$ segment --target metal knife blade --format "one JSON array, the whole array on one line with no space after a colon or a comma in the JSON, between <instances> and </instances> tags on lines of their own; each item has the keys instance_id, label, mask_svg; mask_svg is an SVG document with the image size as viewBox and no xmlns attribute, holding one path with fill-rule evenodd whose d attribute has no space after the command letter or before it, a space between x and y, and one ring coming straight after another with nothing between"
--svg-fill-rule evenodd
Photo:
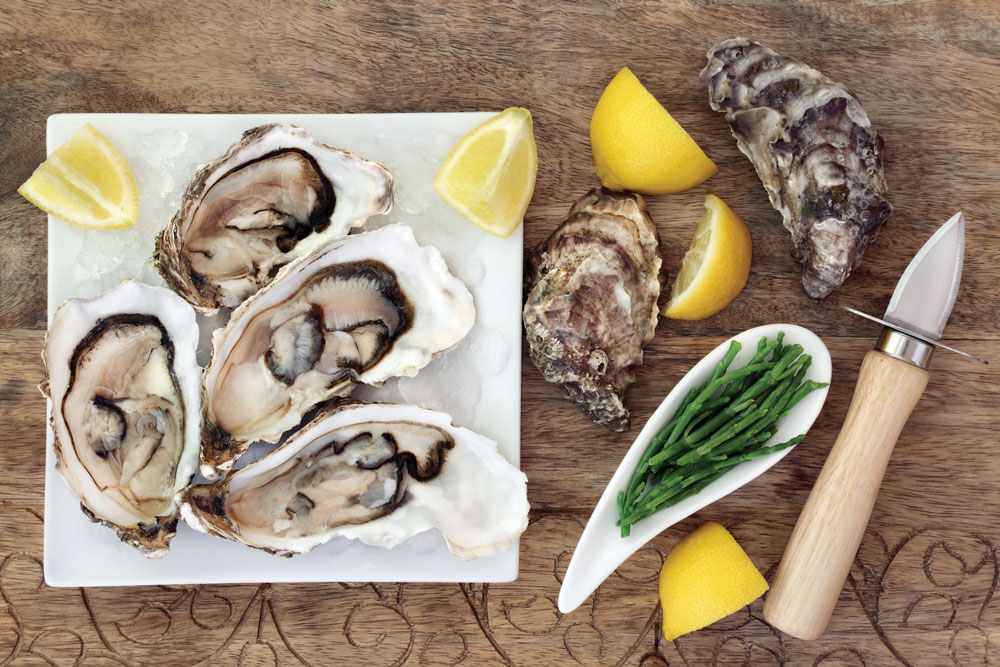
<instances>
[{"instance_id":1,"label":"metal knife blade","mask_svg":"<svg viewBox=\"0 0 1000 667\"><path fill-rule=\"evenodd\" d=\"M942 225L923 246L911 261L898 282L884 316L885 320L934 340L939 340L952 310L960 283L963 266L965 229L963 212L959 212Z\"/></svg>"}]
</instances>

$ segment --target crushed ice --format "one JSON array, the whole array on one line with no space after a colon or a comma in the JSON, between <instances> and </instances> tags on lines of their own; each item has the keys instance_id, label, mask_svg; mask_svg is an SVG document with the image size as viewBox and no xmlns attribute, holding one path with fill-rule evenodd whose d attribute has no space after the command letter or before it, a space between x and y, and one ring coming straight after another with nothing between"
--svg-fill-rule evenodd
<instances>
[{"instance_id":1,"label":"crushed ice","mask_svg":"<svg viewBox=\"0 0 1000 667\"><path fill-rule=\"evenodd\" d=\"M91 298L109 290L128 277L157 287L164 284L153 264L152 258L156 237L178 208L185 184L196 170L199 159L196 155L198 148L184 131L161 129L139 135L134 143L121 147L139 188L140 200L140 214L136 224L124 230L84 230L81 250L70 270L76 289L75 296Z\"/></svg>"}]
</instances>

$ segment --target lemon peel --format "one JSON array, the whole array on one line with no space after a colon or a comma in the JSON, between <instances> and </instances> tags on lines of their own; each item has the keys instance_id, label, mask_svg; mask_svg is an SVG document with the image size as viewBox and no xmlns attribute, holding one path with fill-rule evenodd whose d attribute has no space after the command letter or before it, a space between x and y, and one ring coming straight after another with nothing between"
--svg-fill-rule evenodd
<instances>
[{"instance_id":1,"label":"lemon peel","mask_svg":"<svg viewBox=\"0 0 1000 667\"><path fill-rule=\"evenodd\" d=\"M595 107L590 121L590 139L596 173L605 187L616 190L628 190L651 195L682 192L701 183L717 172L717 167L690 136L626 66L608 84Z\"/></svg>"},{"instance_id":2,"label":"lemon peel","mask_svg":"<svg viewBox=\"0 0 1000 667\"><path fill-rule=\"evenodd\" d=\"M662 607L664 636L669 642L680 636L707 626L737 611L755 600L768 590L768 584L742 548L724 527L710 521L688 534L672 549L665 559L660 573L659 592Z\"/></svg>"}]
</instances>

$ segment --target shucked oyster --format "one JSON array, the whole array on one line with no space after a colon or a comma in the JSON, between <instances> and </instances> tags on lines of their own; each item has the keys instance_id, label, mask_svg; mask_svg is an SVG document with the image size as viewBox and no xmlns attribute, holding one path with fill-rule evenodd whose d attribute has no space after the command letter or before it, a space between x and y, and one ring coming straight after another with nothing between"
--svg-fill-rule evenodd
<instances>
[{"instance_id":1,"label":"shucked oyster","mask_svg":"<svg viewBox=\"0 0 1000 667\"><path fill-rule=\"evenodd\" d=\"M229 323L213 335L213 358L204 376L203 474L211 479L226 471L254 440L277 442L283 433L299 424L308 409L327 399L348 394L356 383L380 384L391 376L414 375L437 354L457 344L474 325L475 311L471 294L462 282L451 274L436 247L419 247L410 227L398 224L336 240L321 251L293 262L278 273L275 280L235 310Z\"/></svg>"},{"instance_id":2,"label":"shucked oyster","mask_svg":"<svg viewBox=\"0 0 1000 667\"><path fill-rule=\"evenodd\" d=\"M54 313L44 352L48 380L40 388L50 397L56 466L88 517L113 529L121 539L151 558L165 555L176 529L179 511L174 500L176 493L188 485L197 467L200 447L200 410L201 370L194 360L199 334L192 308L171 291L130 281L92 300L71 299Z\"/></svg>"},{"instance_id":3,"label":"shucked oyster","mask_svg":"<svg viewBox=\"0 0 1000 667\"><path fill-rule=\"evenodd\" d=\"M823 299L840 286L861 260L864 250L870 245L893 208L888 201L882 161L883 140L873 128L859 101L841 84L833 82L818 71L746 38L733 38L711 48L700 80L708 85L711 108L724 112L740 150L750 158L769 196L772 206L782 213L784 225L792 235L793 256L803 264L802 287L811 298Z\"/></svg>"},{"instance_id":4,"label":"shucked oyster","mask_svg":"<svg viewBox=\"0 0 1000 667\"><path fill-rule=\"evenodd\" d=\"M259 460L210 485L189 487L182 500L182 516L195 529L284 556L302 553L339 535L390 549L409 537L433 528L440 528L452 553L468 560L510 547L527 526L528 512L525 475L496 452L496 443L465 428L455 427L447 414L410 405L346 403L327 408L278 448Z\"/></svg>"},{"instance_id":5,"label":"shucked oyster","mask_svg":"<svg viewBox=\"0 0 1000 667\"><path fill-rule=\"evenodd\" d=\"M641 196L595 188L574 205L565 221L537 248L529 263L527 279L529 289L522 315L531 358L547 381L560 384L565 395L582 409L596 423L620 431L629 429L629 414L623 403L625 389L635 381L634 370L642 361L642 349L653 337L658 318L657 302L661 287L659 237Z\"/></svg>"},{"instance_id":6,"label":"shucked oyster","mask_svg":"<svg viewBox=\"0 0 1000 667\"><path fill-rule=\"evenodd\" d=\"M179 211L159 236L154 255L157 267L169 286L206 315L222 307L235 307L271 280L276 269L363 224L372 215L388 212L392 205L392 176L383 166L317 141L302 127L271 124L250 129L222 157L200 169L186 191Z\"/></svg>"}]
</instances>

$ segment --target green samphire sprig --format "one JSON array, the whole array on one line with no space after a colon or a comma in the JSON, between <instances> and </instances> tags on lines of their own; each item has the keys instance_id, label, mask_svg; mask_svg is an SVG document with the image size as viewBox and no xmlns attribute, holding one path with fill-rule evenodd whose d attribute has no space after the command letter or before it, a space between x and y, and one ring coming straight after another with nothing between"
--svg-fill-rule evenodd
<instances>
[{"instance_id":1,"label":"green samphire sprig","mask_svg":"<svg viewBox=\"0 0 1000 667\"><path fill-rule=\"evenodd\" d=\"M783 345L784 333L780 332L774 340L761 339L753 356L745 366L734 370L728 368L741 349L739 342L733 341L707 383L691 390L666 425L649 443L625 489L619 491L617 499L622 537L627 537L633 524L698 492L739 463L795 445L804 438L804 434L775 445L764 444L777 432L777 422L810 392L827 384L803 379L812 360L799 344Z\"/></svg>"}]
</instances>

